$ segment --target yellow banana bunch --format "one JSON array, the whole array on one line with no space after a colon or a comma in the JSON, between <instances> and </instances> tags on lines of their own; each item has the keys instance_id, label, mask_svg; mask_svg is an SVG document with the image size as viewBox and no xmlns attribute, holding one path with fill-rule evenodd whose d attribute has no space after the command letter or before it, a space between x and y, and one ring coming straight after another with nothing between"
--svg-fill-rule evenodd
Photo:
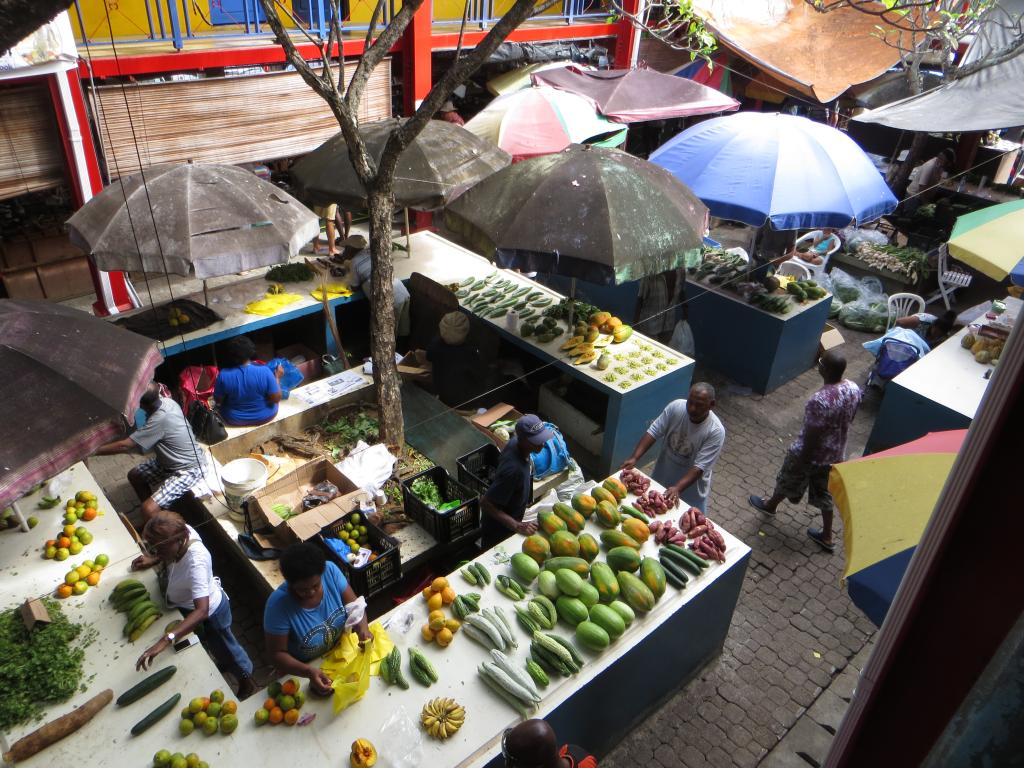
<instances>
[{"instance_id":1,"label":"yellow banana bunch","mask_svg":"<svg viewBox=\"0 0 1024 768\"><path fill-rule=\"evenodd\" d=\"M421 713L421 723L431 737L441 740L445 740L456 733L464 723L465 717L465 709L452 698L436 698L427 702Z\"/></svg>"}]
</instances>

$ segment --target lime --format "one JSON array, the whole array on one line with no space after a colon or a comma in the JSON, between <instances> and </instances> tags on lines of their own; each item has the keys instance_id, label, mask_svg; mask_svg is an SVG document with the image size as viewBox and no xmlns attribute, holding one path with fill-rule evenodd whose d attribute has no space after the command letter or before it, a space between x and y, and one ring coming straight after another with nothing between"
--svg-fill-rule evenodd
<instances>
[{"instance_id":1,"label":"lime","mask_svg":"<svg viewBox=\"0 0 1024 768\"><path fill-rule=\"evenodd\" d=\"M162 749L155 754L153 760L153 768L166 768L169 766L171 759L171 754L167 749Z\"/></svg>"},{"instance_id":2,"label":"lime","mask_svg":"<svg viewBox=\"0 0 1024 768\"><path fill-rule=\"evenodd\" d=\"M269 684L267 688L267 692L268 696L272 698L276 698L281 692L282 684L278 681L274 681Z\"/></svg>"},{"instance_id":3,"label":"lime","mask_svg":"<svg viewBox=\"0 0 1024 768\"><path fill-rule=\"evenodd\" d=\"M189 706L190 711L194 714L198 713L202 711L204 706L204 702L202 698L197 697L190 701Z\"/></svg>"},{"instance_id":4,"label":"lime","mask_svg":"<svg viewBox=\"0 0 1024 768\"><path fill-rule=\"evenodd\" d=\"M230 734L236 730L238 726L238 720L236 715L230 714L225 714L220 720L220 731L225 734Z\"/></svg>"},{"instance_id":5,"label":"lime","mask_svg":"<svg viewBox=\"0 0 1024 768\"><path fill-rule=\"evenodd\" d=\"M219 725L218 719L213 717L208 717L203 725L203 732L208 736L217 733Z\"/></svg>"},{"instance_id":6,"label":"lime","mask_svg":"<svg viewBox=\"0 0 1024 768\"><path fill-rule=\"evenodd\" d=\"M98 554L95 559L95 565L106 567L109 563L109 556L106 554Z\"/></svg>"},{"instance_id":7,"label":"lime","mask_svg":"<svg viewBox=\"0 0 1024 768\"><path fill-rule=\"evenodd\" d=\"M68 552L72 555L77 555L82 551L83 547L83 543L77 540L73 540L68 548Z\"/></svg>"},{"instance_id":8,"label":"lime","mask_svg":"<svg viewBox=\"0 0 1024 768\"><path fill-rule=\"evenodd\" d=\"M209 716L206 713L206 712L202 710L194 714L193 719L194 724L196 728L203 728Z\"/></svg>"},{"instance_id":9,"label":"lime","mask_svg":"<svg viewBox=\"0 0 1024 768\"><path fill-rule=\"evenodd\" d=\"M278 704L282 710L286 712L290 710L295 708L295 700L293 696L289 695L283 695L279 700Z\"/></svg>"},{"instance_id":10,"label":"lime","mask_svg":"<svg viewBox=\"0 0 1024 768\"><path fill-rule=\"evenodd\" d=\"M178 756L173 757L170 764L170 768L189 768L185 757L181 755L176 755Z\"/></svg>"},{"instance_id":11,"label":"lime","mask_svg":"<svg viewBox=\"0 0 1024 768\"><path fill-rule=\"evenodd\" d=\"M358 525L361 520L359 513L353 513L349 519L352 525Z\"/></svg>"},{"instance_id":12,"label":"lime","mask_svg":"<svg viewBox=\"0 0 1024 768\"><path fill-rule=\"evenodd\" d=\"M201 761L199 755L193 752L187 755L185 759L187 764L188 768L197 768Z\"/></svg>"},{"instance_id":13,"label":"lime","mask_svg":"<svg viewBox=\"0 0 1024 768\"><path fill-rule=\"evenodd\" d=\"M30 517L26 520L27 526L31 529L38 525L38 518L34 517Z\"/></svg>"},{"instance_id":14,"label":"lime","mask_svg":"<svg viewBox=\"0 0 1024 768\"><path fill-rule=\"evenodd\" d=\"M206 714L210 717L216 718L220 715L222 706L220 702L215 701L211 701L206 710Z\"/></svg>"},{"instance_id":15,"label":"lime","mask_svg":"<svg viewBox=\"0 0 1024 768\"><path fill-rule=\"evenodd\" d=\"M269 718L269 711L264 708L259 708L255 713L254 720L257 726L266 724Z\"/></svg>"},{"instance_id":16,"label":"lime","mask_svg":"<svg viewBox=\"0 0 1024 768\"><path fill-rule=\"evenodd\" d=\"M72 588L75 595L81 595L85 593L88 589L88 583L83 580L75 582Z\"/></svg>"},{"instance_id":17,"label":"lime","mask_svg":"<svg viewBox=\"0 0 1024 768\"><path fill-rule=\"evenodd\" d=\"M225 695L223 691L218 689L210 693L209 698L212 703L223 703L225 699Z\"/></svg>"},{"instance_id":18,"label":"lime","mask_svg":"<svg viewBox=\"0 0 1024 768\"><path fill-rule=\"evenodd\" d=\"M187 736L191 734L194 730L195 726L192 720L187 719L183 719L179 721L179 733L183 736Z\"/></svg>"}]
</instances>

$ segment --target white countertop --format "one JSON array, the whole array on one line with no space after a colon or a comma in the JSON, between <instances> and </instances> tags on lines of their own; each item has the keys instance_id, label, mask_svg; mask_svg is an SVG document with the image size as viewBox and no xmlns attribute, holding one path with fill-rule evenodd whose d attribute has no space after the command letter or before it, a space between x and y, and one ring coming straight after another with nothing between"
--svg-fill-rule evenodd
<instances>
[{"instance_id":1,"label":"white countertop","mask_svg":"<svg viewBox=\"0 0 1024 768\"><path fill-rule=\"evenodd\" d=\"M384 766L390 741L382 726L399 707L418 725L419 712L426 700L439 696L453 696L467 708L466 726L444 743L424 737L422 767L483 766L498 753L501 733L518 721L518 714L478 681L476 668L487 654L479 645L458 634L448 650L422 643L419 632L428 612L422 599L416 597L382 617L408 666L407 647L416 646L434 663L441 680L427 690L411 679L409 691L389 686L376 677L362 700L335 716L329 700L308 699L303 711L317 714L309 727L255 726L251 717L262 701L259 693L239 706L239 728L232 736L177 736L178 715L173 712L139 737L128 737L129 727L175 692L181 692L183 702L226 685L205 653L197 646L180 654L160 656L157 668L173 662L179 670L172 680L130 707L108 706L81 730L24 762L33 766L77 764L83 760L112 765L147 765L157 749L197 753L212 766L291 764L300 749L304 762L313 765L342 765L355 738L368 738L378 747ZM76 465L75 490L92 489L108 514L91 525L97 537L78 560L105 550L113 559L100 585L79 598L70 598L62 604L72 620L93 622L100 637L86 652L85 675L97 674L87 691L47 710L47 721L67 712L109 686L117 696L143 677L133 669L136 658L156 638L172 614L156 622L141 640L131 645L121 636L122 621L104 603L112 587L127 574L128 563L139 552L84 466ZM535 715L542 718L612 664L748 553L750 548L723 530L727 545L726 564L714 564L681 592L670 586L652 612L639 616L621 638L602 654L584 653L587 661L580 674L569 678L553 678ZM37 551L51 522L59 517L57 508L31 533L0 533L0 555L6 565L0 572L10 593L21 597L54 589L68 565L40 559ZM484 606L498 604L508 613L520 648L510 655L521 664L529 653L527 635L514 620L512 602L493 587L471 587L456 574L449 577L457 592L479 591ZM498 553L519 551L521 537L515 536L480 557L495 577L509 570L497 561ZM11 742L37 727L33 724L6 734ZM412 615L409 632L401 634L402 616ZM571 638L571 630L560 623L553 632ZM641 553L653 556L657 547L648 541ZM148 571L142 577L152 585L156 578ZM596 522L589 521L586 529L597 534Z\"/></svg>"},{"instance_id":2,"label":"white countertop","mask_svg":"<svg viewBox=\"0 0 1024 768\"><path fill-rule=\"evenodd\" d=\"M969 331L965 327L894 378L893 381L906 389L967 417L973 420L991 379L985 379L985 374L994 368L990 365L983 365L976 362L969 351L961 347L961 339Z\"/></svg>"},{"instance_id":3,"label":"white countertop","mask_svg":"<svg viewBox=\"0 0 1024 768\"><path fill-rule=\"evenodd\" d=\"M783 321L793 318L823 302L832 302L832 295L828 292L824 298L807 300L799 304L792 295L781 291L774 295L786 295L790 300L790 311L784 314L769 311L747 302L737 293L726 290L720 285L713 284L703 281L694 280L688 276L687 282L736 302L742 305ZM689 297L690 301L699 300L699 297Z\"/></svg>"},{"instance_id":4,"label":"white countertop","mask_svg":"<svg viewBox=\"0 0 1024 768\"><path fill-rule=\"evenodd\" d=\"M573 335L567 332L547 344L538 343L534 337L527 337L521 341L562 361L606 391L620 394L632 392L661 377L690 365L693 360L658 342L635 331L627 341L602 348L598 352L606 351L617 358L606 371L596 369L596 362L575 366L568 354L559 348ZM406 272L418 271L441 284L458 283L470 277L482 278L496 271L495 265L482 257L434 233L425 231L412 235L412 259L395 256L395 277L404 277ZM562 295L516 272L498 269L501 279L512 279L521 286L527 286L552 298L552 306L562 299ZM475 316L482 321L503 329L518 337L520 332L508 328L504 316L492 319ZM634 381L631 377L643 371L651 372L640 381ZM664 371L655 369L658 364L666 365ZM459 302L464 306L474 294ZM531 319L539 318L545 307ZM564 329L566 324L564 320L559 322ZM621 387L625 381L629 386ZM616 372L616 368L626 369Z\"/></svg>"}]
</instances>

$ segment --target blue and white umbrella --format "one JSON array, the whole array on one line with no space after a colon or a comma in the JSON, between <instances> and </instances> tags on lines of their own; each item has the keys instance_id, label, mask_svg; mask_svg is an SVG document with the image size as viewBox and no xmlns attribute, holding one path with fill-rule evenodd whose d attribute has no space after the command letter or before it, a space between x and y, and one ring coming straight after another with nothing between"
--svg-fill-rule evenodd
<instances>
[{"instance_id":1,"label":"blue and white umbrella","mask_svg":"<svg viewBox=\"0 0 1024 768\"><path fill-rule=\"evenodd\" d=\"M802 117L773 113L744 112L700 122L667 142L650 156L650 161L669 170L706 204L713 216L761 227L768 221L776 229L838 228L871 221L894 210L898 202L869 158L857 144L841 131Z\"/></svg>"}]
</instances>

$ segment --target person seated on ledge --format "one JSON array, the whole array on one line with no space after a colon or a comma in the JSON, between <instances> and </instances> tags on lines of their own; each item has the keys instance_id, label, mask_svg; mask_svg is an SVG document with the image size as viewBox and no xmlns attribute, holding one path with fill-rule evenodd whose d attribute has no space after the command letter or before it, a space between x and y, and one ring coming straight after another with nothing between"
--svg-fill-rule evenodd
<instances>
[{"instance_id":1,"label":"person seated on ledge","mask_svg":"<svg viewBox=\"0 0 1024 768\"><path fill-rule=\"evenodd\" d=\"M554 730L546 721L539 719L529 719L504 732L501 743L501 752L507 768L597 768L598 764L595 758L579 746L566 744L559 747Z\"/></svg>"},{"instance_id":2,"label":"person seated on ledge","mask_svg":"<svg viewBox=\"0 0 1024 768\"><path fill-rule=\"evenodd\" d=\"M344 631L350 604L357 602L357 596L338 567L327 560L322 550L309 542L290 545L281 555L279 563L285 582L272 593L266 603L263 623L267 654L279 674L306 677L314 694L325 696L332 692L332 679L314 662L335 647ZM372 638L365 613L354 628L361 642Z\"/></svg>"},{"instance_id":3,"label":"person seated on ledge","mask_svg":"<svg viewBox=\"0 0 1024 768\"><path fill-rule=\"evenodd\" d=\"M944 341L952 330L957 316L953 310L948 310L941 316L937 316L923 312L896 319L895 324L898 327L913 330L932 348Z\"/></svg>"},{"instance_id":4,"label":"person seated on ledge","mask_svg":"<svg viewBox=\"0 0 1024 768\"><path fill-rule=\"evenodd\" d=\"M215 383L213 396L224 423L230 426L255 426L268 423L276 417L282 396L280 381L284 373L283 367L279 366L273 372L265 365L252 365L251 360L255 352L255 344L247 336L239 336L227 341L226 364L220 371Z\"/></svg>"}]
</instances>

